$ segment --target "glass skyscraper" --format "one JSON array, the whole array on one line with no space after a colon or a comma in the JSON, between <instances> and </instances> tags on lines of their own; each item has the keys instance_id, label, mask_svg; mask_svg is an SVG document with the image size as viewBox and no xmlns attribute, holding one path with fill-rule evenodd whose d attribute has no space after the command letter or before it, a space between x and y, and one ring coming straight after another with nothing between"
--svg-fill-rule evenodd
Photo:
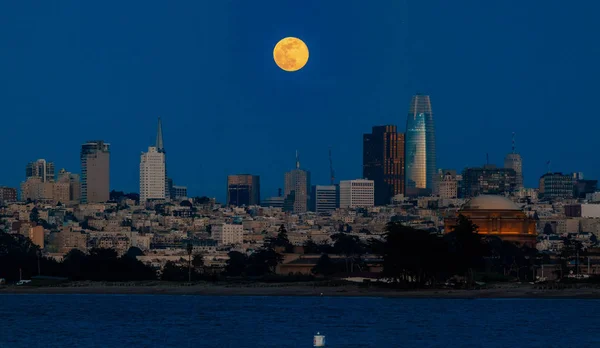
<instances>
[{"instance_id":1,"label":"glass skyscraper","mask_svg":"<svg viewBox=\"0 0 600 348\"><path fill-rule=\"evenodd\" d=\"M430 96L418 94L412 97L408 115L405 137L405 190L407 194L412 195L427 194L432 192L436 170L435 128L431 106Z\"/></svg>"}]
</instances>

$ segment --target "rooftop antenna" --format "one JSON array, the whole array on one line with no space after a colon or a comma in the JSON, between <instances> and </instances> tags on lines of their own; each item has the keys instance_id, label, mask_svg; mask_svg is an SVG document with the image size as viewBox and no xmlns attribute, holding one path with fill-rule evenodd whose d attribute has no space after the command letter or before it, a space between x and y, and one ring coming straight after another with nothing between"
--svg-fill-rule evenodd
<instances>
[{"instance_id":1,"label":"rooftop antenna","mask_svg":"<svg viewBox=\"0 0 600 348\"><path fill-rule=\"evenodd\" d=\"M296 150L296 169L299 169L300 168L300 164L298 150Z\"/></svg>"},{"instance_id":2,"label":"rooftop antenna","mask_svg":"<svg viewBox=\"0 0 600 348\"><path fill-rule=\"evenodd\" d=\"M513 132L512 135L512 153L514 154L516 153L515 146L516 148L515 143L515 132Z\"/></svg>"},{"instance_id":3,"label":"rooftop antenna","mask_svg":"<svg viewBox=\"0 0 600 348\"><path fill-rule=\"evenodd\" d=\"M551 162L549 159L546 163L547 167L547 173L550 173L550 166Z\"/></svg>"},{"instance_id":4,"label":"rooftop antenna","mask_svg":"<svg viewBox=\"0 0 600 348\"><path fill-rule=\"evenodd\" d=\"M330 174L330 184L333 185L334 185L335 181L335 173L333 168L332 157L332 151L330 146L329 151L329 156Z\"/></svg>"}]
</instances>

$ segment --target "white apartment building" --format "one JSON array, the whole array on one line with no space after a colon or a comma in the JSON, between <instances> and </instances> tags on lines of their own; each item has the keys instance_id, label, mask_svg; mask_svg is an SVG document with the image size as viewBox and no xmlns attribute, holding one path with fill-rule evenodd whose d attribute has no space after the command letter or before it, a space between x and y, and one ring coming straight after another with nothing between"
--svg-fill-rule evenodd
<instances>
[{"instance_id":1,"label":"white apartment building","mask_svg":"<svg viewBox=\"0 0 600 348\"><path fill-rule=\"evenodd\" d=\"M374 180L359 179L357 180L340 181L340 208L374 207Z\"/></svg>"},{"instance_id":2,"label":"white apartment building","mask_svg":"<svg viewBox=\"0 0 600 348\"><path fill-rule=\"evenodd\" d=\"M243 244L243 225L227 224L218 224L216 225L212 225L211 230L212 235L212 239L216 240L219 245Z\"/></svg>"},{"instance_id":3,"label":"white apartment building","mask_svg":"<svg viewBox=\"0 0 600 348\"><path fill-rule=\"evenodd\" d=\"M149 199L165 199L165 167L165 156L164 152L158 150L157 147L149 147L147 152L141 154L140 167L140 204L144 204Z\"/></svg>"}]
</instances>

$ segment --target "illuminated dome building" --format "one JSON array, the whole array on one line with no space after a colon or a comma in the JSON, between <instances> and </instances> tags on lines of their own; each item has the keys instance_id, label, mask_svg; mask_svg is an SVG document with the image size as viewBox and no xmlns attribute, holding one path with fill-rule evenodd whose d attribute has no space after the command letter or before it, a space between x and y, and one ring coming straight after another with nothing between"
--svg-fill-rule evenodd
<instances>
[{"instance_id":1,"label":"illuminated dome building","mask_svg":"<svg viewBox=\"0 0 600 348\"><path fill-rule=\"evenodd\" d=\"M473 198L463 205L457 214L465 216L478 226L479 233L483 235L495 235L505 241L516 242L522 245L528 245L535 248L537 234L535 221L527 216L517 205L506 197L493 195L481 195ZM445 219L445 233L450 233L457 222L457 217Z\"/></svg>"}]
</instances>

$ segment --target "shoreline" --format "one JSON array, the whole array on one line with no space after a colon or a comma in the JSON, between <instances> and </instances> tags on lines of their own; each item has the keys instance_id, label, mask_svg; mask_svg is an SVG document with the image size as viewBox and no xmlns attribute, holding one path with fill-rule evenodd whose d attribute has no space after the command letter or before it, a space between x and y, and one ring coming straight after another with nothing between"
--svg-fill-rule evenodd
<instances>
[{"instance_id":1,"label":"shoreline","mask_svg":"<svg viewBox=\"0 0 600 348\"><path fill-rule=\"evenodd\" d=\"M433 289L415 290L398 290L372 287L366 288L350 285L346 285L334 287L328 286L316 286L289 284L282 285L254 286L240 285L240 286L213 284L208 285L204 284L187 286L177 286L161 284L157 285L139 285L107 286L91 284L84 286L25 287L9 286L0 288L0 295L5 294L69 294L92 295L102 294L113 295L185 295L208 296L279 296L302 297L369 297L392 298L439 299L497 299L523 298L532 299L536 298L555 299L600 299L600 288L562 289L548 289L542 290L527 286L490 288L477 290Z\"/></svg>"}]
</instances>

